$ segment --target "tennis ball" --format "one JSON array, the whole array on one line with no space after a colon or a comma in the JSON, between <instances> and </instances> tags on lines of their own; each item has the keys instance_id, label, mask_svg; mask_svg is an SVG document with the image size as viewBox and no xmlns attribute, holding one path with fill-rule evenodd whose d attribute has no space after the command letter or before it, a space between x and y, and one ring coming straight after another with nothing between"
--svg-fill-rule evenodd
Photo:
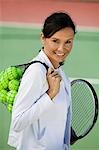
<instances>
[{"instance_id":1,"label":"tennis ball","mask_svg":"<svg viewBox=\"0 0 99 150\"><path fill-rule=\"evenodd\" d=\"M2 103L6 103L7 101L7 91L5 90L1 90L0 93L0 100Z\"/></svg>"},{"instance_id":2,"label":"tennis ball","mask_svg":"<svg viewBox=\"0 0 99 150\"><path fill-rule=\"evenodd\" d=\"M6 79L3 75L0 79L0 89L7 89L8 87L8 83L9 83L8 79Z\"/></svg>"},{"instance_id":3,"label":"tennis ball","mask_svg":"<svg viewBox=\"0 0 99 150\"><path fill-rule=\"evenodd\" d=\"M3 88L4 90L4 88L0 82L0 92Z\"/></svg>"},{"instance_id":4,"label":"tennis ball","mask_svg":"<svg viewBox=\"0 0 99 150\"><path fill-rule=\"evenodd\" d=\"M8 72L4 71L3 75L2 75L5 80L9 80L8 77L7 73Z\"/></svg>"},{"instance_id":5,"label":"tennis ball","mask_svg":"<svg viewBox=\"0 0 99 150\"><path fill-rule=\"evenodd\" d=\"M13 90L12 90L8 92L7 95L7 100L8 104L13 104L15 97L17 93L17 91Z\"/></svg>"},{"instance_id":6,"label":"tennis ball","mask_svg":"<svg viewBox=\"0 0 99 150\"><path fill-rule=\"evenodd\" d=\"M10 67L6 69L6 72L9 80L17 79L18 78L17 67Z\"/></svg>"},{"instance_id":7,"label":"tennis ball","mask_svg":"<svg viewBox=\"0 0 99 150\"><path fill-rule=\"evenodd\" d=\"M20 82L18 80L12 79L14 80L9 81L9 85L8 86L9 90L13 90L17 91L19 87Z\"/></svg>"},{"instance_id":8,"label":"tennis ball","mask_svg":"<svg viewBox=\"0 0 99 150\"><path fill-rule=\"evenodd\" d=\"M5 81L6 82L8 83L9 79L8 80L8 76L5 70L2 76L2 77Z\"/></svg>"},{"instance_id":9,"label":"tennis ball","mask_svg":"<svg viewBox=\"0 0 99 150\"><path fill-rule=\"evenodd\" d=\"M3 70L0 74L0 78L3 76L4 72Z\"/></svg>"},{"instance_id":10,"label":"tennis ball","mask_svg":"<svg viewBox=\"0 0 99 150\"><path fill-rule=\"evenodd\" d=\"M12 112L12 109L13 105L12 104L8 104L7 108L9 112Z\"/></svg>"},{"instance_id":11,"label":"tennis ball","mask_svg":"<svg viewBox=\"0 0 99 150\"><path fill-rule=\"evenodd\" d=\"M19 78L21 78L23 73L23 69L19 68L17 68L17 72L19 76Z\"/></svg>"},{"instance_id":12,"label":"tennis ball","mask_svg":"<svg viewBox=\"0 0 99 150\"><path fill-rule=\"evenodd\" d=\"M2 83L2 80L0 78L0 90L5 89L5 87Z\"/></svg>"}]
</instances>

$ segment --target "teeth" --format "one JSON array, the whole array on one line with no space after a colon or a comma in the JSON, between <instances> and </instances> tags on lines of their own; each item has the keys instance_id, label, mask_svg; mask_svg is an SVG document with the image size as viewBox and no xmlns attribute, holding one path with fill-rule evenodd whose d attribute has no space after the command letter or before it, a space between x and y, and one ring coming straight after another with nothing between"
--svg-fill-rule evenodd
<instances>
[{"instance_id":1,"label":"teeth","mask_svg":"<svg viewBox=\"0 0 99 150\"><path fill-rule=\"evenodd\" d=\"M59 56L64 56L64 53L55 53Z\"/></svg>"}]
</instances>

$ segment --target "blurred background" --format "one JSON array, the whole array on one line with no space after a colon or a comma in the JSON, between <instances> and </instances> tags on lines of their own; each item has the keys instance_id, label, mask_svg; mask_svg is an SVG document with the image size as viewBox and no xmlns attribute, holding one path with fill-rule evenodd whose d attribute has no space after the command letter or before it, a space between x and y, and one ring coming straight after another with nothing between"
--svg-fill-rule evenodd
<instances>
[{"instance_id":1,"label":"blurred background","mask_svg":"<svg viewBox=\"0 0 99 150\"><path fill-rule=\"evenodd\" d=\"M84 78L91 82L95 88L99 98L99 1L97 0L39 0L0 0L0 71L1 71L9 66L19 64L26 63L30 61L38 52L42 45L40 41L40 34L42 27L43 22L46 17L51 13L57 11L61 11L63 10L69 13L77 26L77 33L75 37L73 50L70 55L67 59L63 67L65 71L71 79L76 78ZM15 150L8 146L7 141L10 123L11 118L11 114L7 111L3 104L0 103L0 150ZM99 150L99 141L98 143L99 135L99 120L95 126L93 130L83 139L79 141L71 147L71 150Z\"/></svg>"}]
</instances>

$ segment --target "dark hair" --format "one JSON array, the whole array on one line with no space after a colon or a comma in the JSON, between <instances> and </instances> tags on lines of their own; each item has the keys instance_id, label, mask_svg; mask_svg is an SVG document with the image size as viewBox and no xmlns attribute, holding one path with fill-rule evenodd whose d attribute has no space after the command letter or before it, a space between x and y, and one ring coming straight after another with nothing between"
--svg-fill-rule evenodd
<instances>
[{"instance_id":1,"label":"dark hair","mask_svg":"<svg viewBox=\"0 0 99 150\"><path fill-rule=\"evenodd\" d=\"M46 38L50 38L53 34L62 29L66 27L69 27L73 29L75 35L76 32L75 25L71 18L67 13L63 12L56 12L52 14L46 18L44 23L42 31L44 35Z\"/></svg>"}]
</instances>

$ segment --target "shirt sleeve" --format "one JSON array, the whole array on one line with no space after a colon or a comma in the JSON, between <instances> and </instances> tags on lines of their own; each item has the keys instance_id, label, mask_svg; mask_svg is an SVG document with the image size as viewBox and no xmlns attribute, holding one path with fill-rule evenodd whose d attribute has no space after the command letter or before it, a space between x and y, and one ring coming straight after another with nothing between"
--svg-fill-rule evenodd
<instances>
[{"instance_id":1,"label":"shirt sleeve","mask_svg":"<svg viewBox=\"0 0 99 150\"><path fill-rule=\"evenodd\" d=\"M50 108L52 104L53 106L53 103L50 98L46 92L42 93L43 86L46 78L46 73L43 66L41 67L42 64L32 64L25 72L25 73L22 78L22 79L17 96L16 97L15 102L13 107L12 116L12 123L13 129L17 132L19 132L31 124L41 116L44 112L48 110L49 106Z\"/></svg>"}]
</instances>

